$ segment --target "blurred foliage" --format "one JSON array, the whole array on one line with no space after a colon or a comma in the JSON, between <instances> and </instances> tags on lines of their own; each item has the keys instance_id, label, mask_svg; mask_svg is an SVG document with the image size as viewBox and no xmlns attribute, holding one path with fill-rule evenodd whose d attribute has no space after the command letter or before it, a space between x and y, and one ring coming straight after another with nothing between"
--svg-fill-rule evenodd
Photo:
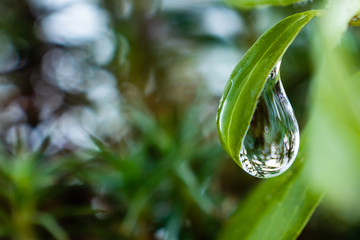
<instances>
[{"instance_id":1,"label":"blurred foliage","mask_svg":"<svg viewBox=\"0 0 360 240\"><path fill-rule=\"evenodd\" d=\"M227 220L245 200L244 196L253 191L259 181L247 175L228 158L220 145L216 131L215 116L220 94L231 71L244 53L263 32L280 20L295 13L315 8L323 1L309 1L285 7L274 7L245 10L236 10L221 2L210 1L104 0L91 1L59 0L1 0L0 5L0 136L1 144L0 169L0 239L30 240L37 239L215 239L227 224ZM307 122L306 113L311 105L307 100L310 81L314 71L309 47L314 33L306 28L293 43L284 57L282 72L285 87L301 127ZM328 239L359 239L359 219L346 212L339 213L332 211L334 204L325 200L298 239L318 239L326 235ZM359 30L352 28L344 45L353 59L359 54L358 40ZM341 149L347 153L347 140L345 135ZM260 186L266 194L270 181ZM347 95L347 90L341 94L356 100L356 94ZM349 156L357 160L355 152L349 152ZM238 222L244 229L249 222ZM328 145L318 147L324 151Z\"/></svg>"},{"instance_id":2,"label":"blurred foliage","mask_svg":"<svg viewBox=\"0 0 360 240\"><path fill-rule=\"evenodd\" d=\"M309 176L318 188L326 188L328 193L326 199L340 215L351 221L359 219L360 213L357 204L360 197L359 175L358 170L360 166L359 161L360 121L359 108L360 99L358 93L360 89L358 74L359 69L356 58L353 54L353 50L356 39L350 34L341 37L345 32L351 19L357 14L360 7L360 1L346 1L342 3L332 3L323 19L319 23L317 27L319 35L313 39L314 43L317 70L313 84L313 104L311 110L309 125L312 133L311 138L313 144L308 146L310 159L309 164ZM322 48L318 47L321 41ZM333 26L329 29L329 24Z\"/></svg>"}]
</instances>

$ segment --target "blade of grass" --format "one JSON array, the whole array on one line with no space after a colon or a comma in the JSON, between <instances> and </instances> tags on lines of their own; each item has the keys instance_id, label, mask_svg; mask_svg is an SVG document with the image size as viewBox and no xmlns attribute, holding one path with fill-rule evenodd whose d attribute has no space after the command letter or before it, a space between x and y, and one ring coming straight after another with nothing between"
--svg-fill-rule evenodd
<instances>
[{"instance_id":1,"label":"blade of grass","mask_svg":"<svg viewBox=\"0 0 360 240\"><path fill-rule=\"evenodd\" d=\"M243 139L246 134L256 107L257 102L265 85L267 77L270 72L275 65L282 57L289 46L303 27L314 17L320 12L313 10L296 14L286 18L277 24L260 37L252 47L247 52L235 68L226 85L220 103L217 116L218 131L220 140L224 148L237 164L241 166L238 157L242 144Z\"/></svg>"},{"instance_id":2,"label":"blade of grass","mask_svg":"<svg viewBox=\"0 0 360 240\"><path fill-rule=\"evenodd\" d=\"M252 8L261 6L272 5L283 6L288 5L299 2L303 2L307 0L224 0L228 3L236 7L243 8Z\"/></svg>"},{"instance_id":3,"label":"blade of grass","mask_svg":"<svg viewBox=\"0 0 360 240\"><path fill-rule=\"evenodd\" d=\"M35 222L36 223L42 226L50 232L56 240L64 240L69 239L69 238L66 233L63 229L57 222L55 218L49 214L42 213L37 215Z\"/></svg>"},{"instance_id":4,"label":"blade of grass","mask_svg":"<svg viewBox=\"0 0 360 240\"><path fill-rule=\"evenodd\" d=\"M321 12L314 10L293 15L281 21L263 35L257 41L248 51L233 72L228 82L222 97L218 113L218 128L220 139L225 149L239 165L238 158L243 138L247 131L259 97L262 91L269 73L274 66L282 57L299 32L312 18ZM293 239L297 237L303 228L321 199L322 193L314 192L304 177L303 157L300 153L295 164L288 172L281 176L267 181L256 188L240 206L238 210L226 224L218 239Z\"/></svg>"}]
</instances>

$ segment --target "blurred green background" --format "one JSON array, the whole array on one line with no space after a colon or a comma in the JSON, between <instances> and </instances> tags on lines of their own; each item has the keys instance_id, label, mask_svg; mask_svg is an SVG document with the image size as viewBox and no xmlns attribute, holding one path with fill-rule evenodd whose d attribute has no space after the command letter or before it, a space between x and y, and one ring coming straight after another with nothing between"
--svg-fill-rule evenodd
<instances>
[{"instance_id":1,"label":"blurred green background","mask_svg":"<svg viewBox=\"0 0 360 240\"><path fill-rule=\"evenodd\" d=\"M245 52L263 32L280 20L292 14L315 8L323 1L306 1L283 7L267 7L245 10L236 9L220 1L208 0L0 0L0 9L0 239L32 240L37 239L215 239L226 224L228 219L252 189L262 181L247 175L227 156L220 145L216 130L215 115L223 88L232 70ZM281 70L282 79L302 131L306 124L309 110L309 86L314 73L313 60L310 45L314 33L309 26L301 32L284 57ZM335 212L326 200L317 209L299 239L360 239L360 218ZM359 44L360 30L350 26L346 45L352 56L360 56Z\"/></svg>"}]
</instances>

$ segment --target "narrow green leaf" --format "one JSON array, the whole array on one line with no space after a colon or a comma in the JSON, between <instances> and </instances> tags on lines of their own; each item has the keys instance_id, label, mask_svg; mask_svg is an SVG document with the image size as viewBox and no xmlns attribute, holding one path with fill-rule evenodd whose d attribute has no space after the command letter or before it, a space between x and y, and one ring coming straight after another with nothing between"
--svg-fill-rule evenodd
<instances>
[{"instance_id":1,"label":"narrow green leaf","mask_svg":"<svg viewBox=\"0 0 360 240\"><path fill-rule=\"evenodd\" d=\"M234 6L241 8L251 8L260 6L271 5L283 6L292 4L298 2L303 2L307 0L224 0L228 3Z\"/></svg>"},{"instance_id":2,"label":"narrow green leaf","mask_svg":"<svg viewBox=\"0 0 360 240\"><path fill-rule=\"evenodd\" d=\"M220 240L231 240L235 239L252 240L268 240L295 239L300 233L309 219L322 197L323 193L314 192L310 186L311 182L307 181L305 177L303 156L299 156L294 166L287 172L276 178L271 179L258 186L245 200L239 207L233 216L229 220L225 226L219 237Z\"/></svg>"},{"instance_id":3,"label":"narrow green leaf","mask_svg":"<svg viewBox=\"0 0 360 240\"><path fill-rule=\"evenodd\" d=\"M50 232L56 240L65 240L69 239L66 233L60 225L59 225L54 217L50 215L45 213L41 213L40 215L39 213L35 221L35 222L42 226Z\"/></svg>"},{"instance_id":4,"label":"narrow green leaf","mask_svg":"<svg viewBox=\"0 0 360 240\"><path fill-rule=\"evenodd\" d=\"M289 46L300 31L319 11L314 10L293 15L281 21L263 35L257 41L248 51L233 72L225 88L218 111L218 131L223 146L239 166L240 164L238 157L243 139L247 131L258 100L271 70L282 57ZM297 237L305 225L323 195L313 191L305 177L303 158L300 153L293 167L287 172L281 176L267 181L255 189L230 219L219 236L219 239L293 239Z\"/></svg>"},{"instance_id":5,"label":"narrow green leaf","mask_svg":"<svg viewBox=\"0 0 360 240\"><path fill-rule=\"evenodd\" d=\"M238 64L231 75L225 87L220 103L217 116L218 131L220 140L224 148L238 165L240 165L238 158L243 139L247 131L256 107L257 101L260 96L266 82L267 77L274 66L282 57L289 46L303 27L315 16L320 12L316 10L296 14L286 18L281 21L261 36L247 52Z\"/></svg>"}]
</instances>

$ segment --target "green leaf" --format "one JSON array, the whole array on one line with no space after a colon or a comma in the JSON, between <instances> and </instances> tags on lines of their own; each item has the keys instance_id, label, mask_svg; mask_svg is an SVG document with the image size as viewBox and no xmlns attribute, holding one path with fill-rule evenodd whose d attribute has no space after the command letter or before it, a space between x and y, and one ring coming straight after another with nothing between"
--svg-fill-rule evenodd
<instances>
[{"instance_id":1,"label":"green leaf","mask_svg":"<svg viewBox=\"0 0 360 240\"><path fill-rule=\"evenodd\" d=\"M69 238L66 233L63 229L57 222L54 217L50 215L45 213L40 213L42 214L38 214L36 217L35 223L37 223L42 226L50 232L56 240L65 240L69 239Z\"/></svg>"},{"instance_id":2,"label":"green leaf","mask_svg":"<svg viewBox=\"0 0 360 240\"><path fill-rule=\"evenodd\" d=\"M304 0L224 0L228 3L234 6L241 8L250 8L267 5L274 5L283 6L292 4L298 2L304 2Z\"/></svg>"},{"instance_id":3,"label":"green leaf","mask_svg":"<svg viewBox=\"0 0 360 240\"><path fill-rule=\"evenodd\" d=\"M235 213L228 221L219 237L220 240L226 240L239 239L268 240L295 239L300 233L309 219L322 197L323 193L314 192L311 187L311 182L307 181L304 166L303 156L298 156L294 166L287 172L279 177L268 180L259 186L248 196Z\"/></svg>"},{"instance_id":4,"label":"green leaf","mask_svg":"<svg viewBox=\"0 0 360 240\"><path fill-rule=\"evenodd\" d=\"M300 31L319 11L314 10L293 15L281 21L262 36L257 41L248 51L233 72L225 88L218 111L218 128L220 139L225 149L232 157L236 163L240 165L238 158L243 139L247 131L258 100L271 70L282 57L289 46ZM293 167L281 176L267 181L257 187L239 207L237 211L230 219L219 236L219 239L293 239L297 237L303 228L322 197L322 193L314 192L305 176L303 156L300 154Z\"/></svg>"},{"instance_id":5,"label":"green leaf","mask_svg":"<svg viewBox=\"0 0 360 240\"><path fill-rule=\"evenodd\" d=\"M242 144L243 139L247 131L256 107L257 101L260 96L266 82L267 77L274 66L282 57L289 46L303 27L315 16L320 12L316 10L296 14L286 18L281 21L261 36L247 52L238 64L232 73L225 87L220 103L217 116L218 131L220 140L224 148L237 164L241 167L238 157Z\"/></svg>"}]
</instances>

